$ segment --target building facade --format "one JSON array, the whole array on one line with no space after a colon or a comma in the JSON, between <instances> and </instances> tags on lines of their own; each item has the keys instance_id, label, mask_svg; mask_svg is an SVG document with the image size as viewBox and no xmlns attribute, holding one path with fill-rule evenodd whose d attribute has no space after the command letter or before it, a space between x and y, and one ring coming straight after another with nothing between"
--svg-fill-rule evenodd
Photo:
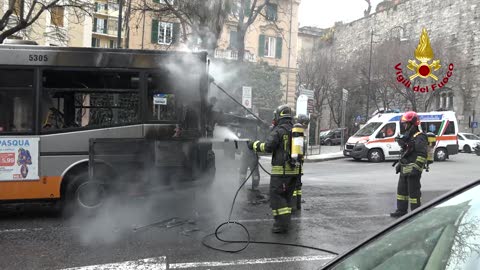
<instances>
[{"instance_id":1,"label":"building facade","mask_svg":"<svg viewBox=\"0 0 480 270\"><path fill-rule=\"evenodd\" d=\"M258 62L262 61L279 68L282 73L282 82L284 95L283 100L292 106L295 105L297 82L297 47L298 25L298 8L301 0L273 0L270 5L266 6L246 32L245 41L245 61ZM135 27L130 27L130 33L129 48L136 49L181 50L187 46L181 42L182 28L174 16L161 16L149 11L132 14L132 21L138 22ZM236 41L236 18L232 15L227 21L224 26L213 57L231 60L237 60L238 56ZM156 0L148 0L159 5L163 5Z\"/></svg>"}]
</instances>

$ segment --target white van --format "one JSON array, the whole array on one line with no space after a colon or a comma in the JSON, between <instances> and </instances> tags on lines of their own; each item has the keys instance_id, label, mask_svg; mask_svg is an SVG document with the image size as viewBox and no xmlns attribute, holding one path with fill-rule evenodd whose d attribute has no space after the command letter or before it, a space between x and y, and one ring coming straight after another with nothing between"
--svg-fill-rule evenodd
<instances>
[{"instance_id":1,"label":"white van","mask_svg":"<svg viewBox=\"0 0 480 270\"><path fill-rule=\"evenodd\" d=\"M344 149L344 156L352 157L353 159L358 160L365 158L372 162L380 162L384 160L397 159L400 157L400 148L397 142L395 142L395 137L400 134L400 119L403 113L386 113L376 115L369 120L361 129L348 139ZM454 111L439 111L437 112L418 113L421 123L421 130L427 132L431 132L437 135L437 141L434 158L438 161L444 161L451 155L458 154L458 124Z\"/></svg>"}]
</instances>

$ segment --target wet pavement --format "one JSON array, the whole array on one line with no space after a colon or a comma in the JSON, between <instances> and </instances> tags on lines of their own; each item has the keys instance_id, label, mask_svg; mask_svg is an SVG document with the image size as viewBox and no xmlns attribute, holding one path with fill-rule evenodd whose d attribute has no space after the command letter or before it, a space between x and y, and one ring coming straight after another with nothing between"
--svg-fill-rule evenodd
<instances>
[{"instance_id":1,"label":"wet pavement","mask_svg":"<svg viewBox=\"0 0 480 270\"><path fill-rule=\"evenodd\" d=\"M202 245L202 240L213 246L228 249L242 248L242 244L223 245L211 237L204 238L227 219L238 182L235 162L218 155L217 179L211 184L197 183L166 187L153 196L111 199L99 216L89 218L77 216L67 220L62 217L49 205L23 205L19 207L8 205L0 207L0 244L3 250L0 260L0 269L62 269L76 267L80 269L135 269L141 266L145 269L318 269L333 256L329 253L303 248L280 245L250 244L245 250L233 254L211 250ZM269 232L273 221L268 204L268 176L263 172L260 189L264 197L260 197L244 188L239 194L232 215L232 220L240 221L248 230L251 240L300 244L330 250L340 254L394 221L388 214L395 207L396 177L390 162L376 164L343 159L339 160L305 164L303 193L304 200L302 212L294 214L291 232L287 235L276 235ZM459 154L444 162L434 164L430 172L424 174L422 181L422 197L425 202L480 177L479 157L471 154ZM233 240L245 240L246 236L239 226L226 225L221 236ZM265 168L269 168L268 161L261 161Z\"/></svg>"}]
</instances>

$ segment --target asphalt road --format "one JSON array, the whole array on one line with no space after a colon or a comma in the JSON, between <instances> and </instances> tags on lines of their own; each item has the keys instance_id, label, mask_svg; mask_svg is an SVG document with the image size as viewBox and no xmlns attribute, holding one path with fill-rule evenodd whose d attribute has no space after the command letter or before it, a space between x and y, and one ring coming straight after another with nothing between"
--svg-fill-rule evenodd
<instances>
[{"instance_id":1,"label":"asphalt road","mask_svg":"<svg viewBox=\"0 0 480 270\"><path fill-rule=\"evenodd\" d=\"M88 218L76 216L70 219L63 218L49 205L0 206L0 245L2 249L0 257L0 269L63 269L77 267L81 269L318 269L333 256L327 253L303 248L275 245L250 244L244 251L237 253L225 253L208 249L201 244L206 235L213 232L218 224L227 220L231 204L238 182L235 162L229 160L218 154L218 173L215 182L207 186L201 183L175 186L156 191L157 196L112 199L98 216ZM389 162L377 164L343 159L323 162L306 164L303 191L305 201L302 212L294 215L292 231L287 235L273 235L270 230L273 221L267 200L255 196L245 189L240 192L232 216L232 220L240 220L248 230L252 240L302 244L339 252L344 252L363 239L394 221L387 214L394 209L397 178ZM479 157L473 154L457 154L447 161L433 164L430 172L424 174L422 181L423 200L428 201L448 191L480 177ZM245 239L245 233L237 226L229 225L222 234L226 239ZM216 247L234 249L242 245L223 245L210 237L205 240ZM268 188L268 176L262 172L261 191L266 195ZM140 227L157 221L156 226ZM268 169L269 165L263 160L263 165Z\"/></svg>"}]
</instances>

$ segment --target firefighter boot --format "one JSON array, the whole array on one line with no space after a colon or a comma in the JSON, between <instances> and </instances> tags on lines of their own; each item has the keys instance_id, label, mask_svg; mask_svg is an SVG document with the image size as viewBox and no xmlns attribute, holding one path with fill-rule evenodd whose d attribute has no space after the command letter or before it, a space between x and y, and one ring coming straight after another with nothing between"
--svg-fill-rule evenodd
<instances>
[{"instance_id":1,"label":"firefighter boot","mask_svg":"<svg viewBox=\"0 0 480 270\"><path fill-rule=\"evenodd\" d=\"M279 233L283 234L284 233L288 233L289 225L291 217L290 213L285 215L281 215L275 216L275 222L273 226L272 231L274 233Z\"/></svg>"},{"instance_id":2,"label":"firefighter boot","mask_svg":"<svg viewBox=\"0 0 480 270\"><path fill-rule=\"evenodd\" d=\"M408 213L408 195L403 195L397 194L397 210L394 212L390 213L390 216L396 218L400 217Z\"/></svg>"},{"instance_id":3,"label":"firefighter boot","mask_svg":"<svg viewBox=\"0 0 480 270\"><path fill-rule=\"evenodd\" d=\"M394 212L390 213L390 216L394 218L398 218L408 213L403 211L397 210Z\"/></svg>"},{"instance_id":4,"label":"firefighter boot","mask_svg":"<svg viewBox=\"0 0 480 270\"><path fill-rule=\"evenodd\" d=\"M299 210L301 210L302 207L301 206L302 200L301 196L302 198L301 192L299 195L297 191L296 209Z\"/></svg>"}]
</instances>

